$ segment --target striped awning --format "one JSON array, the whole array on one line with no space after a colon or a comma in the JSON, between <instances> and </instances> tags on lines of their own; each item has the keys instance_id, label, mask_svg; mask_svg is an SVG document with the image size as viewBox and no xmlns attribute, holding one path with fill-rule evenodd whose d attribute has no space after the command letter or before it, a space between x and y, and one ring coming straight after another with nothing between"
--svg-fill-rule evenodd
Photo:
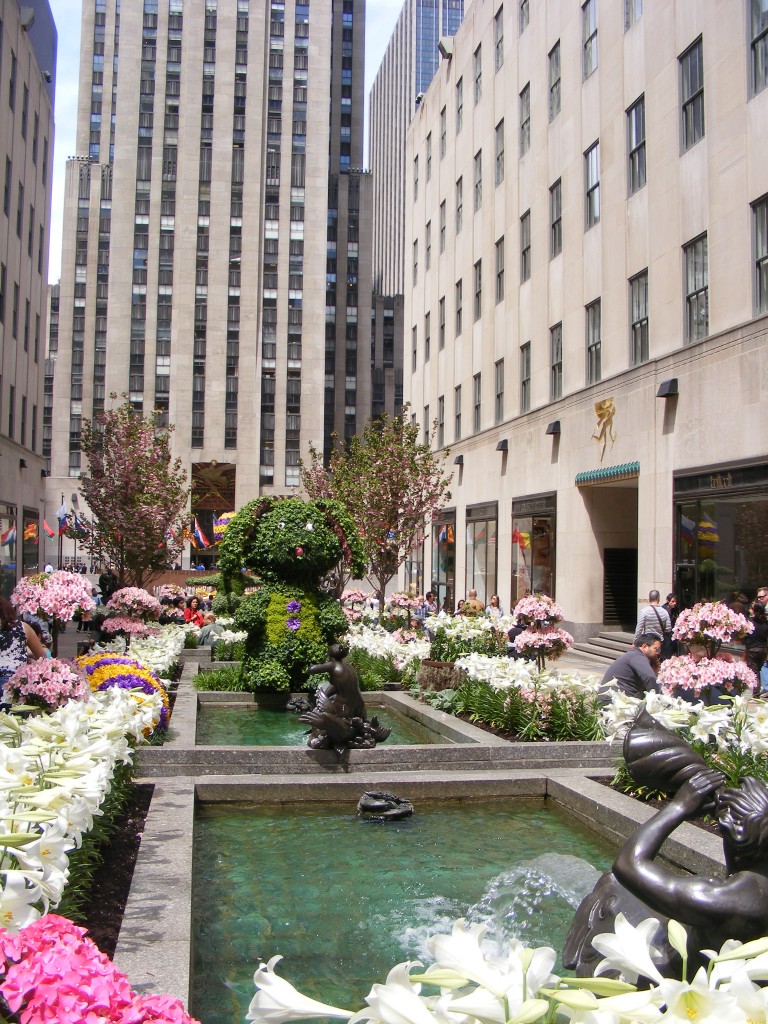
<instances>
[{"instance_id":1,"label":"striped awning","mask_svg":"<svg viewBox=\"0 0 768 1024\"><path fill-rule=\"evenodd\" d=\"M640 475L640 462L631 462L610 467L606 467L577 473L575 480L576 486L585 486L636 478Z\"/></svg>"}]
</instances>

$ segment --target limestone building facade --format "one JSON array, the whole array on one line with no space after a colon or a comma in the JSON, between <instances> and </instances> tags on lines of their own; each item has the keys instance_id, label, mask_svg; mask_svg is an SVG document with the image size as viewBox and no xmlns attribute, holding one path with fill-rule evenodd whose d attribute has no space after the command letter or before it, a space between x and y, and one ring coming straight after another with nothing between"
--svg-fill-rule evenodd
<instances>
[{"instance_id":1,"label":"limestone building facade","mask_svg":"<svg viewBox=\"0 0 768 1024\"><path fill-rule=\"evenodd\" d=\"M370 177L362 172L365 0L226 0L83 0L77 155L67 166L58 344L53 389L54 419L67 428L53 434L50 491L68 493L84 469L79 445L81 424L111 405L110 394L127 395L136 409L175 425L174 445L193 482L192 510L209 538L214 514L233 509L262 493L283 493L299 486L299 459L311 442L327 448L332 430L344 437L363 424L370 406Z\"/></svg>"},{"instance_id":2,"label":"limestone building facade","mask_svg":"<svg viewBox=\"0 0 768 1024\"><path fill-rule=\"evenodd\" d=\"M0 171L3 175L3 208L0 217L0 593L7 598L21 574L37 570L43 530L45 483L42 449L43 386L51 184L54 135L53 111L55 90L57 36L48 0L35 0L22 6L15 0L0 0Z\"/></svg>"},{"instance_id":3,"label":"limestone building facade","mask_svg":"<svg viewBox=\"0 0 768 1024\"><path fill-rule=\"evenodd\" d=\"M650 587L677 591L685 605L737 589L751 597L768 576L768 344L768 16L763 5L740 0L722 4L692 4L677 0L529 4L523 0L474 0L410 126L406 156L405 394L420 422L438 421L438 443L450 447L454 498L424 543L421 584L452 606L474 586L483 600L498 592L505 610L531 589L555 595L576 635L585 636L600 625L631 626Z\"/></svg>"}]
</instances>

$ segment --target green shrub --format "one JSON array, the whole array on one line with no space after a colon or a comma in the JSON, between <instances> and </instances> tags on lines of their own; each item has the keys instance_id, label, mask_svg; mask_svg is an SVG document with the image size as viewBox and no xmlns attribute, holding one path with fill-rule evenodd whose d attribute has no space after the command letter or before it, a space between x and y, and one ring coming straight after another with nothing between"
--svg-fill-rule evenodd
<instances>
[{"instance_id":1,"label":"green shrub","mask_svg":"<svg viewBox=\"0 0 768 1024\"><path fill-rule=\"evenodd\" d=\"M372 655L360 648L353 648L346 660L357 670L360 682L361 690L366 691L382 690L385 683L400 682L402 678L402 673L396 666L392 657L385 657Z\"/></svg>"},{"instance_id":2,"label":"green shrub","mask_svg":"<svg viewBox=\"0 0 768 1024\"><path fill-rule=\"evenodd\" d=\"M240 665L235 665L223 668L210 670L198 673L194 678L193 683L195 689L199 691L218 691L243 692L244 688Z\"/></svg>"},{"instance_id":3,"label":"green shrub","mask_svg":"<svg viewBox=\"0 0 768 1024\"><path fill-rule=\"evenodd\" d=\"M212 646L212 659L218 661L226 661L241 662L245 655L245 641L225 640L216 640Z\"/></svg>"},{"instance_id":4,"label":"green shrub","mask_svg":"<svg viewBox=\"0 0 768 1024\"><path fill-rule=\"evenodd\" d=\"M185 633L184 645L184 649L197 649L198 645L196 635L190 631Z\"/></svg>"},{"instance_id":5,"label":"green shrub","mask_svg":"<svg viewBox=\"0 0 768 1024\"><path fill-rule=\"evenodd\" d=\"M523 740L598 741L604 739L597 696L590 692L575 692L566 686L541 688L535 685L529 690L513 686L502 690L495 690L485 682L467 681L457 690L455 711L466 714L472 722L481 722L509 733Z\"/></svg>"},{"instance_id":6,"label":"green shrub","mask_svg":"<svg viewBox=\"0 0 768 1024\"><path fill-rule=\"evenodd\" d=\"M492 656L500 654L497 634L489 630L474 636L462 636L456 632L447 630L441 626L436 632L433 638L430 650L430 660L452 662L461 656L473 653ZM506 652L506 643L504 647Z\"/></svg>"}]
</instances>

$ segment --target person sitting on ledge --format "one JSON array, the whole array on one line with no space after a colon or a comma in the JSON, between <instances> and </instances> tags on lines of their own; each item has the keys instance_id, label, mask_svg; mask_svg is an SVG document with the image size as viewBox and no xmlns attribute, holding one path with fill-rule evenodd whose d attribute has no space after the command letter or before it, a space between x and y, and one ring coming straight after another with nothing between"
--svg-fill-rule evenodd
<instances>
[{"instance_id":1,"label":"person sitting on ledge","mask_svg":"<svg viewBox=\"0 0 768 1024\"><path fill-rule=\"evenodd\" d=\"M642 698L646 692L660 690L652 663L660 656L661 640L653 634L647 633L637 638L631 648L616 659L603 676L601 693L604 697L610 694L606 684L612 684L629 696L636 698Z\"/></svg>"},{"instance_id":2,"label":"person sitting on ledge","mask_svg":"<svg viewBox=\"0 0 768 1024\"><path fill-rule=\"evenodd\" d=\"M212 646L215 642L218 636L224 631L224 627L220 624L216 622L216 617L213 612L209 611L203 614L203 625L198 635L197 639L198 647L205 646Z\"/></svg>"}]
</instances>

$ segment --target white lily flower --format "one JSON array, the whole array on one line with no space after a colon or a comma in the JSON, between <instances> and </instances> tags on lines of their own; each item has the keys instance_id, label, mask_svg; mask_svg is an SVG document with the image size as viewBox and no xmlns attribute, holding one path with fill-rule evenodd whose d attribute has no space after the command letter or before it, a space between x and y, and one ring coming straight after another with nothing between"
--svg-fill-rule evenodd
<instances>
[{"instance_id":1,"label":"white lily flower","mask_svg":"<svg viewBox=\"0 0 768 1024\"><path fill-rule=\"evenodd\" d=\"M501 998L505 993L507 985L504 973L490 963L483 955L480 944L483 937L488 930L485 925L472 925L467 929L463 917L454 923L451 935L440 934L431 937L428 942L428 947L440 967L454 970L458 976L485 987Z\"/></svg>"},{"instance_id":2,"label":"white lily flower","mask_svg":"<svg viewBox=\"0 0 768 1024\"><path fill-rule=\"evenodd\" d=\"M262 963L254 974L254 983L258 990L252 999L246 1016L246 1020L275 1024L308 1018L329 1017L348 1019L352 1017L352 1012L315 1001L302 995L287 981L275 973L274 967L283 957L274 955L266 964Z\"/></svg>"},{"instance_id":3,"label":"white lily flower","mask_svg":"<svg viewBox=\"0 0 768 1024\"><path fill-rule=\"evenodd\" d=\"M705 969L701 967L691 983L666 979L662 979L659 986L659 991L667 1008L663 1018L665 1024L691 1024L692 1020L699 1024L745 1024L747 1018L737 1001L736 997L729 991L710 989Z\"/></svg>"},{"instance_id":4,"label":"white lily flower","mask_svg":"<svg viewBox=\"0 0 768 1024\"><path fill-rule=\"evenodd\" d=\"M400 963L390 970L385 984L374 984L366 999L369 1008L361 1010L349 1019L351 1024L364 1020L378 1021L382 1024L436 1024L436 1017L430 1009L427 1001L420 996L420 985L410 981L409 974L411 966L421 966L418 961Z\"/></svg>"},{"instance_id":5,"label":"white lily flower","mask_svg":"<svg viewBox=\"0 0 768 1024\"><path fill-rule=\"evenodd\" d=\"M648 918L635 927L628 922L623 914L618 913L615 920L615 932L598 934L592 938L592 946L605 957L598 965L595 971L596 976L609 969L618 970L628 980L634 983L640 975L660 983L663 978L651 958L652 941L660 922L654 918Z\"/></svg>"},{"instance_id":6,"label":"white lily flower","mask_svg":"<svg viewBox=\"0 0 768 1024\"><path fill-rule=\"evenodd\" d=\"M41 916L40 911L34 904L43 897L40 886L36 884L29 884L26 875L21 872L10 870L5 870L0 873L5 878L0 887L0 925L11 932L16 932Z\"/></svg>"}]
</instances>

